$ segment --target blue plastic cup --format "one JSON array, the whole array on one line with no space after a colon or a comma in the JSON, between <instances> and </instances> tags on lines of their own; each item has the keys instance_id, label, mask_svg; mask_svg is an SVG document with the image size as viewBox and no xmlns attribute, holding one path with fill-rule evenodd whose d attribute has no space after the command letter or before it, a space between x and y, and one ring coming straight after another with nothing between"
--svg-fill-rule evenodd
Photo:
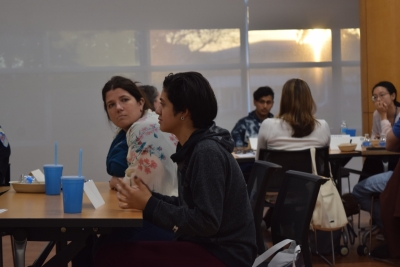
<instances>
[{"instance_id":1,"label":"blue plastic cup","mask_svg":"<svg viewBox=\"0 0 400 267\"><path fill-rule=\"evenodd\" d=\"M347 134L353 137L356 136L356 129L351 129L347 128L346 130L346 134Z\"/></svg>"},{"instance_id":2,"label":"blue plastic cup","mask_svg":"<svg viewBox=\"0 0 400 267\"><path fill-rule=\"evenodd\" d=\"M46 195L58 195L60 194L61 184L61 178L63 169L63 165L58 164L58 165L51 164L47 164L43 166L45 178L45 191Z\"/></svg>"},{"instance_id":3,"label":"blue plastic cup","mask_svg":"<svg viewBox=\"0 0 400 267\"><path fill-rule=\"evenodd\" d=\"M85 177L81 176L62 176L61 179L62 182L63 200L64 213L82 213L83 190L84 182Z\"/></svg>"}]
</instances>

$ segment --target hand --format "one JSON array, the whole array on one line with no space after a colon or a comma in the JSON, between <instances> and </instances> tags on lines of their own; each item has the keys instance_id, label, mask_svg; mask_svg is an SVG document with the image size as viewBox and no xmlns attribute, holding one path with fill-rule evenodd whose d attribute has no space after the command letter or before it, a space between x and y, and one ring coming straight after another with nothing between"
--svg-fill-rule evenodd
<instances>
[{"instance_id":1,"label":"hand","mask_svg":"<svg viewBox=\"0 0 400 267\"><path fill-rule=\"evenodd\" d=\"M387 112L388 108L387 104L382 101L379 101L375 102L375 107L379 114L380 114L381 120L383 120L387 119Z\"/></svg>"},{"instance_id":2,"label":"hand","mask_svg":"<svg viewBox=\"0 0 400 267\"><path fill-rule=\"evenodd\" d=\"M112 176L109 182L110 189L115 190L116 190L116 186L118 183L118 177Z\"/></svg>"},{"instance_id":3,"label":"hand","mask_svg":"<svg viewBox=\"0 0 400 267\"><path fill-rule=\"evenodd\" d=\"M116 186L117 190L118 190L117 197L119 201L119 206L123 209L133 209L144 210L145 206L146 206L148 201L152 195L147 185L139 178L135 175L134 180L135 185L131 187L125 183L124 183L122 179L118 179L118 182Z\"/></svg>"}]
</instances>

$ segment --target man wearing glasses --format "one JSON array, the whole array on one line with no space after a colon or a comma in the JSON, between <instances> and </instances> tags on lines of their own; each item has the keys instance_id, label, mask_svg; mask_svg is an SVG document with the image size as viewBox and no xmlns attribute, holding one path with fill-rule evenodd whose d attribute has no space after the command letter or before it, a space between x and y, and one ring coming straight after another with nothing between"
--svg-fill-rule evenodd
<instances>
[{"instance_id":1,"label":"man wearing glasses","mask_svg":"<svg viewBox=\"0 0 400 267\"><path fill-rule=\"evenodd\" d=\"M247 117L242 118L237 122L232 131L231 134L235 143L235 147L247 147L249 144L249 137L257 137L261 124L265 119L270 118L274 116L270 111L273 106L274 102L274 93L272 89L268 86L264 86L257 89L253 94L253 101L255 108L255 110L249 113Z\"/></svg>"}]
</instances>

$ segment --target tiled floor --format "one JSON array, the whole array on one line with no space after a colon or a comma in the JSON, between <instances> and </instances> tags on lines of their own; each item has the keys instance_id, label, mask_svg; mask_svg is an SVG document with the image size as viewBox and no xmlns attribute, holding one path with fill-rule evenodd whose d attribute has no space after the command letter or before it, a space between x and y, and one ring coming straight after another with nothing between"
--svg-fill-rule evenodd
<instances>
[{"instance_id":1,"label":"tiled floor","mask_svg":"<svg viewBox=\"0 0 400 267\"><path fill-rule=\"evenodd\" d=\"M38 255L42 252L43 248L47 245L47 242L28 242L27 245L25 259L25 266L29 266L29 265L33 264ZM4 236L3 239L3 266L6 267L12 267L13 265L11 247L10 240L10 236ZM51 256L55 255L55 250L54 248L50 255ZM69 264L69 267L71 267L71 264Z\"/></svg>"},{"instance_id":2,"label":"tiled floor","mask_svg":"<svg viewBox=\"0 0 400 267\"><path fill-rule=\"evenodd\" d=\"M335 255L335 267L360 266L367 267L390 266L392 265L383 262L377 261L373 259L368 256L359 256L357 253L357 248L360 242L358 237L353 245L349 242L348 246L349 250L349 254L346 256L342 256L338 254ZM313 254L312 261L314 267L325 267L330 266L318 256ZM361 227L367 227L369 219L369 214L365 212L361 212ZM267 246L271 248L272 244L269 231L265 231L264 235L264 239ZM372 246L373 247L384 244L383 242L376 239L374 234L372 241L373 241ZM358 218L357 214L354 218L354 230L358 236ZM327 259L332 262L332 256L327 254ZM400 261L397 261L397 266L400 266ZM343 239L341 239L341 244L343 244Z\"/></svg>"}]
</instances>

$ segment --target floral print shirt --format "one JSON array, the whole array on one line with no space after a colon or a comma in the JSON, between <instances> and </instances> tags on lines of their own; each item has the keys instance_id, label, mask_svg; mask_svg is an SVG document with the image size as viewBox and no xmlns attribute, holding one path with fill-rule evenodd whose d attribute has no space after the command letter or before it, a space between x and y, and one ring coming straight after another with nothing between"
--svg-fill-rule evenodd
<instances>
[{"instance_id":1,"label":"floral print shirt","mask_svg":"<svg viewBox=\"0 0 400 267\"><path fill-rule=\"evenodd\" d=\"M165 195L174 196L178 196L177 171L177 165L171 160L170 156L176 152L176 146L178 141L175 135L163 132L159 129L158 116L154 111L147 110L143 116L129 128L126 134L128 147L128 153L127 157L128 167L125 173L125 180L128 181L132 179L136 176L142 179L148 185L151 190ZM131 185L134 183L130 181Z\"/></svg>"},{"instance_id":2,"label":"floral print shirt","mask_svg":"<svg viewBox=\"0 0 400 267\"><path fill-rule=\"evenodd\" d=\"M233 129L231 133L233 139L235 143L235 147L247 147L249 142L249 138L258 136L259 129L262 122L258 116L256 115L255 111L253 111L248 114L248 116L241 119L237 122ZM269 118L273 118L273 114L269 112L268 117Z\"/></svg>"}]
</instances>

